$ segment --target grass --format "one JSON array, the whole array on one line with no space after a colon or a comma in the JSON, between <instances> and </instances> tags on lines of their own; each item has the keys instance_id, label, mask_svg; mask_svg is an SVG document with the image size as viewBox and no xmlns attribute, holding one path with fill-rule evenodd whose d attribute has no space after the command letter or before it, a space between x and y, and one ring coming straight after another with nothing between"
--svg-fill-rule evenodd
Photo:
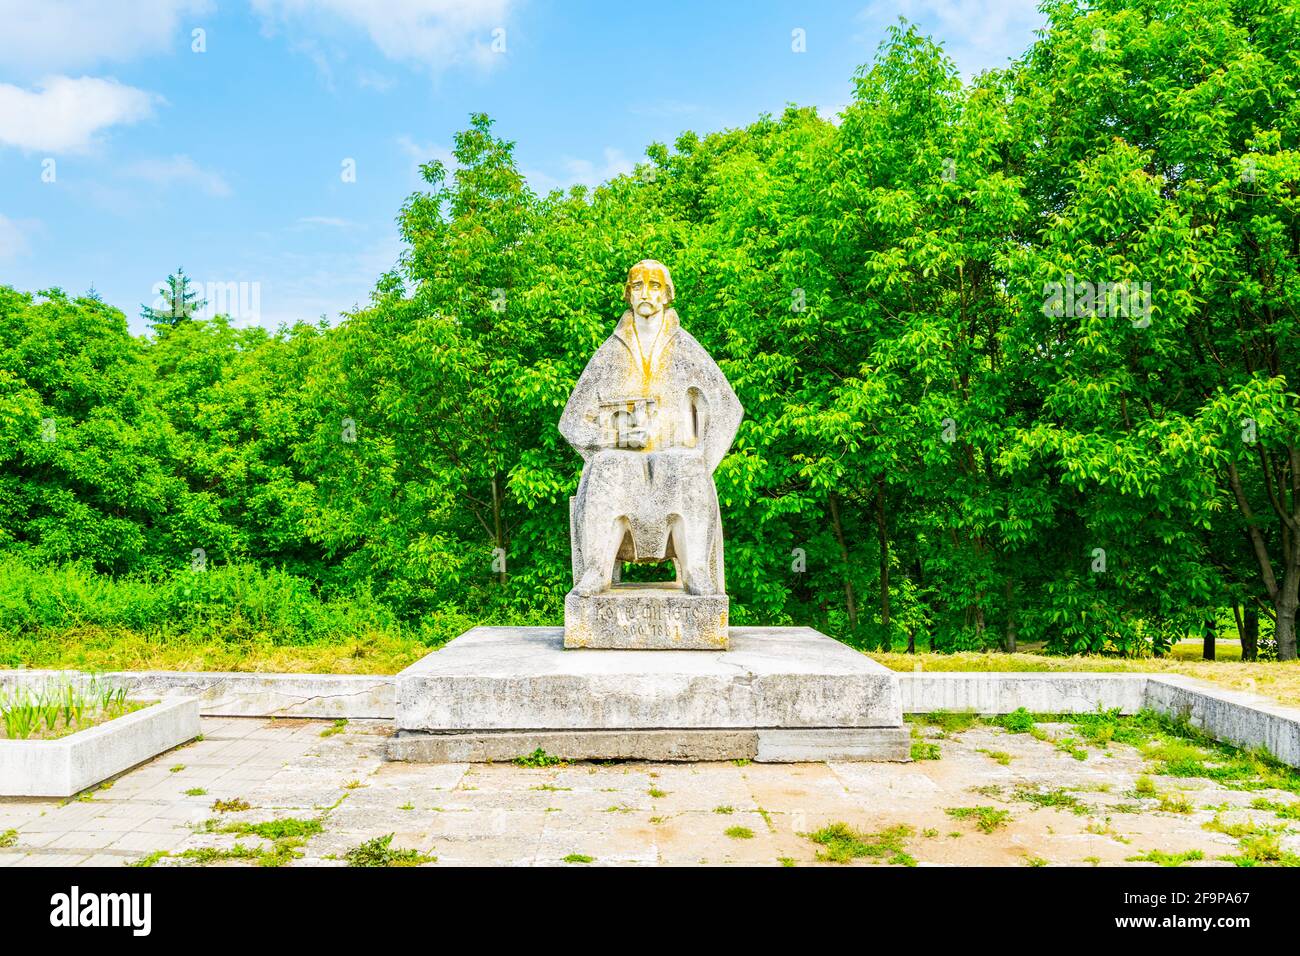
<instances>
[{"instance_id":1,"label":"grass","mask_svg":"<svg viewBox=\"0 0 1300 956\"><path fill-rule=\"evenodd\" d=\"M1185 794L1174 792L1166 792L1161 794L1158 809L1162 811L1180 814L1190 814L1194 809Z\"/></svg>"},{"instance_id":2,"label":"grass","mask_svg":"<svg viewBox=\"0 0 1300 956\"><path fill-rule=\"evenodd\" d=\"M1280 834L1276 832L1265 832L1243 837L1239 843L1240 854L1222 857L1240 867L1269 866L1292 867L1300 867L1300 854L1285 851L1280 845Z\"/></svg>"},{"instance_id":3,"label":"grass","mask_svg":"<svg viewBox=\"0 0 1300 956\"><path fill-rule=\"evenodd\" d=\"M541 768L567 765L566 761L561 758L547 754L542 748L538 748L530 754L517 757L512 761L516 766L528 768Z\"/></svg>"},{"instance_id":4,"label":"grass","mask_svg":"<svg viewBox=\"0 0 1300 956\"><path fill-rule=\"evenodd\" d=\"M1009 764L1013 758L1011 754L1001 751L996 751L983 748L977 748L977 752L984 754L999 764L1005 766Z\"/></svg>"},{"instance_id":5,"label":"grass","mask_svg":"<svg viewBox=\"0 0 1300 956\"><path fill-rule=\"evenodd\" d=\"M754 833L751 829L743 826L734 826L727 828L724 832L725 835L733 839L754 839Z\"/></svg>"},{"instance_id":6,"label":"grass","mask_svg":"<svg viewBox=\"0 0 1300 956\"><path fill-rule=\"evenodd\" d=\"M207 790L203 788L195 787L184 791L185 796L203 796L207 795Z\"/></svg>"},{"instance_id":7,"label":"grass","mask_svg":"<svg viewBox=\"0 0 1300 956\"><path fill-rule=\"evenodd\" d=\"M587 855L575 853L570 853L563 858L563 862L573 864L589 864L594 862L595 858Z\"/></svg>"},{"instance_id":8,"label":"grass","mask_svg":"<svg viewBox=\"0 0 1300 956\"><path fill-rule=\"evenodd\" d=\"M1095 821L1089 823L1085 828L1085 832L1095 835L1102 836L1106 836L1120 843L1129 844L1131 840L1114 830L1111 824L1110 817L1106 817L1103 823Z\"/></svg>"},{"instance_id":9,"label":"grass","mask_svg":"<svg viewBox=\"0 0 1300 956\"><path fill-rule=\"evenodd\" d=\"M422 853L414 849L392 849L391 844L394 834L390 833L384 836L371 839L347 851L344 856L349 867L410 867L436 861L436 857Z\"/></svg>"},{"instance_id":10,"label":"grass","mask_svg":"<svg viewBox=\"0 0 1300 956\"><path fill-rule=\"evenodd\" d=\"M281 865L279 856L269 857L265 849L258 847L252 847L236 842L233 847L225 848L208 847L188 849L174 856L183 859L190 860L201 866L233 860L256 860L260 862L264 859L274 859L276 862L267 865Z\"/></svg>"},{"instance_id":11,"label":"grass","mask_svg":"<svg viewBox=\"0 0 1300 956\"><path fill-rule=\"evenodd\" d=\"M940 710L925 714L916 715L917 720L922 723L940 728L943 736L953 733L959 733L969 729L979 721L979 715L973 712Z\"/></svg>"},{"instance_id":12,"label":"grass","mask_svg":"<svg viewBox=\"0 0 1300 956\"><path fill-rule=\"evenodd\" d=\"M1037 807L1047 807L1068 810L1076 815L1087 815L1090 811L1089 807L1073 794L1062 788L1044 790L1023 784L1014 791L1011 799L1029 803Z\"/></svg>"},{"instance_id":13,"label":"grass","mask_svg":"<svg viewBox=\"0 0 1300 956\"><path fill-rule=\"evenodd\" d=\"M1202 824L1202 828L1212 832L1219 832L1237 839L1284 832L1285 826L1264 826L1249 820L1233 823L1228 823L1223 820L1221 812L1216 812L1213 819Z\"/></svg>"},{"instance_id":14,"label":"grass","mask_svg":"<svg viewBox=\"0 0 1300 956\"><path fill-rule=\"evenodd\" d=\"M868 652L869 656L895 671L912 672L919 668L923 671L1058 672L1121 672L1181 674L1210 681L1229 688L1263 694L1289 706L1300 706L1300 662L1241 662L1239 646L1220 642L1217 661L1200 661L1200 643L1175 644L1169 656L1136 658L1095 655L1058 656L1035 652L1008 654L994 652L922 653L915 654Z\"/></svg>"},{"instance_id":15,"label":"grass","mask_svg":"<svg viewBox=\"0 0 1300 956\"><path fill-rule=\"evenodd\" d=\"M1230 789L1251 790L1273 788L1300 795L1300 770L1284 765L1263 751L1244 751L1216 741L1193 727L1187 722L1145 709L1132 716L1121 715L1116 709L1080 714L1034 714L1022 709L993 718L988 721L1013 733L1026 733L1043 740L1052 740L1038 723L1067 723L1078 736L1105 749L1112 741L1137 747L1149 762L1148 772L1137 779L1134 796L1155 797L1159 794L1149 775L1208 779ZM1059 748L1078 750L1078 740L1072 736L1052 743ZM1170 796L1164 809L1171 809L1178 801Z\"/></svg>"},{"instance_id":16,"label":"grass","mask_svg":"<svg viewBox=\"0 0 1300 956\"><path fill-rule=\"evenodd\" d=\"M1064 737L1053 742L1056 749L1069 755L1076 760L1083 761L1088 759L1088 752L1084 749L1078 746L1076 739L1072 737Z\"/></svg>"},{"instance_id":17,"label":"grass","mask_svg":"<svg viewBox=\"0 0 1300 956\"><path fill-rule=\"evenodd\" d=\"M1187 862L1204 860L1204 853L1199 850L1193 850L1176 853L1169 853L1156 850L1143 854L1127 857L1127 862L1152 862L1164 867L1178 867Z\"/></svg>"},{"instance_id":18,"label":"grass","mask_svg":"<svg viewBox=\"0 0 1300 956\"><path fill-rule=\"evenodd\" d=\"M239 812L248 810L251 806L248 802L238 797L226 800L220 799L215 800L211 809L215 812Z\"/></svg>"},{"instance_id":19,"label":"grass","mask_svg":"<svg viewBox=\"0 0 1300 956\"><path fill-rule=\"evenodd\" d=\"M859 831L842 822L835 822L805 837L824 848L817 853L817 860L846 864L855 859L864 858L875 860L886 859L891 863L906 866L916 866L916 860L906 852L906 840L914 834L914 829L904 823L872 833Z\"/></svg>"},{"instance_id":20,"label":"grass","mask_svg":"<svg viewBox=\"0 0 1300 956\"><path fill-rule=\"evenodd\" d=\"M1185 723L1143 711L1132 719L1134 734L1144 732L1148 735L1145 741L1124 741L1136 743L1157 775L1208 779L1230 789L1248 790L1273 788L1300 794L1300 771L1280 763L1265 752L1240 750L1213 740Z\"/></svg>"},{"instance_id":21,"label":"grass","mask_svg":"<svg viewBox=\"0 0 1300 956\"><path fill-rule=\"evenodd\" d=\"M9 848L16 844L18 836L18 832L14 829L8 829L0 833L0 848Z\"/></svg>"},{"instance_id":22,"label":"grass","mask_svg":"<svg viewBox=\"0 0 1300 956\"><path fill-rule=\"evenodd\" d=\"M277 867L303 856L299 851L309 838L322 832L323 824L319 818L282 818L254 823L245 821L227 823L215 817L201 825L202 832L259 837L271 843L270 847L247 847L237 842L232 850L205 848L187 851L179 855L183 858L193 859L202 864L224 859L255 859L260 866Z\"/></svg>"},{"instance_id":23,"label":"grass","mask_svg":"<svg viewBox=\"0 0 1300 956\"><path fill-rule=\"evenodd\" d=\"M270 846L250 846L237 840L232 847L208 847L192 848L176 854L165 851L156 851L126 865L138 867L151 867L163 857L186 860L200 866L232 861L253 861L264 867L280 867L304 855L299 851L310 837L321 832L323 823L318 819L283 818L275 820L252 823L247 822L225 823L219 819L210 819L196 829L201 832L258 837L270 842Z\"/></svg>"},{"instance_id":24,"label":"grass","mask_svg":"<svg viewBox=\"0 0 1300 956\"><path fill-rule=\"evenodd\" d=\"M1284 803L1272 801L1264 798L1258 798L1252 802L1251 807L1255 809L1268 811L1283 819L1300 821L1300 802L1292 802Z\"/></svg>"},{"instance_id":25,"label":"grass","mask_svg":"<svg viewBox=\"0 0 1300 956\"><path fill-rule=\"evenodd\" d=\"M311 643L280 644L255 632L234 640L185 632L173 633L164 628L155 633L141 633L130 629L80 626L47 634L39 643L26 636L0 633L0 663L10 667L99 671L136 670L210 671L334 674L395 674L424 656L440 644L431 644L418 637L383 632Z\"/></svg>"},{"instance_id":26,"label":"grass","mask_svg":"<svg viewBox=\"0 0 1300 956\"><path fill-rule=\"evenodd\" d=\"M374 595L362 589L322 591L309 580L280 570L236 563L213 566L200 575L187 569L150 577L101 575L79 564L32 566L13 556L0 556L0 667L97 670L226 670L268 672L355 673L395 673L478 622L459 612L437 610L421 616L418 624L405 625Z\"/></svg>"},{"instance_id":27,"label":"grass","mask_svg":"<svg viewBox=\"0 0 1300 956\"><path fill-rule=\"evenodd\" d=\"M941 754L940 745L933 742L921 740L913 740L911 744L910 753L911 759L915 761L936 760L941 759Z\"/></svg>"},{"instance_id":28,"label":"grass","mask_svg":"<svg viewBox=\"0 0 1300 956\"><path fill-rule=\"evenodd\" d=\"M734 808L729 805L722 805L714 808L713 812L717 814L729 815L734 812Z\"/></svg>"},{"instance_id":29,"label":"grass","mask_svg":"<svg viewBox=\"0 0 1300 956\"><path fill-rule=\"evenodd\" d=\"M224 823L218 819L209 819L203 826L204 832L231 834L246 836L258 836L268 840L297 839L305 839L322 832L323 827L321 819L311 818L281 818L257 823L244 822Z\"/></svg>"},{"instance_id":30,"label":"grass","mask_svg":"<svg viewBox=\"0 0 1300 956\"><path fill-rule=\"evenodd\" d=\"M151 703L126 699L126 688L92 678L82 687L69 682L47 683L36 689L20 686L0 694L0 739L17 740L53 740L87 729L147 707Z\"/></svg>"},{"instance_id":31,"label":"grass","mask_svg":"<svg viewBox=\"0 0 1300 956\"><path fill-rule=\"evenodd\" d=\"M956 819L965 820L973 820L978 830L986 834L990 834L1004 826L1011 818L1010 812L989 806L947 808L944 812Z\"/></svg>"},{"instance_id":32,"label":"grass","mask_svg":"<svg viewBox=\"0 0 1300 956\"><path fill-rule=\"evenodd\" d=\"M320 732L320 736L324 738L339 734L348 726L348 718L335 719L330 727Z\"/></svg>"},{"instance_id":33,"label":"grass","mask_svg":"<svg viewBox=\"0 0 1300 956\"><path fill-rule=\"evenodd\" d=\"M1035 719L1025 708L1021 707L1011 713L992 718L992 723L1002 727L1012 734L1030 733L1035 728Z\"/></svg>"}]
</instances>

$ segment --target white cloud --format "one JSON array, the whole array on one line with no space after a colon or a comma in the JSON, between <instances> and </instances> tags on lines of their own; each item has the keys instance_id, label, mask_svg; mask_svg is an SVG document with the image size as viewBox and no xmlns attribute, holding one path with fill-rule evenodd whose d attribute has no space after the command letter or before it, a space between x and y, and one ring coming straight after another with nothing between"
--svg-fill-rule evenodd
<instances>
[{"instance_id":1,"label":"white cloud","mask_svg":"<svg viewBox=\"0 0 1300 956\"><path fill-rule=\"evenodd\" d=\"M387 0L382 4L371 0L252 0L253 9L263 18L264 28L269 32L282 27L294 34L327 32L342 29L362 30L386 58L420 67L432 73L469 61L485 68L498 58L492 51L493 30L504 25L514 0Z\"/></svg>"},{"instance_id":2,"label":"white cloud","mask_svg":"<svg viewBox=\"0 0 1300 956\"><path fill-rule=\"evenodd\" d=\"M635 166L619 149L606 147L599 162L573 157L563 157L559 162L557 171L549 172L538 169L520 170L535 192L544 194L554 189L566 189L576 184L584 184L593 188L617 176L633 173ZM459 166L450 148L434 143L420 143L404 135L397 138L398 147L411 159L412 178L422 186L423 182L419 175L419 166L436 158L447 168L449 178Z\"/></svg>"},{"instance_id":3,"label":"white cloud","mask_svg":"<svg viewBox=\"0 0 1300 956\"><path fill-rule=\"evenodd\" d=\"M0 61L11 71L44 73L82 68L104 62L123 62L144 54L168 49L183 18L206 13L213 9L209 0L132 0L128 3L106 3L101 0L0 0ZM189 50L187 30L184 49Z\"/></svg>"},{"instance_id":4,"label":"white cloud","mask_svg":"<svg viewBox=\"0 0 1300 956\"><path fill-rule=\"evenodd\" d=\"M177 154L165 159L147 159L133 163L124 170L125 175L150 182L165 188L175 186L194 187L211 196L226 197L232 194L231 187L220 174L203 168L187 155Z\"/></svg>"},{"instance_id":5,"label":"white cloud","mask_svg":"<svg viewBox=\"0 0 1300 956\"><path fill-rule=\"evenodd\" d=\"M397 142L401 150L411 160L411 174L413 182L423 187L425 183L420 174L419 167L435 159L441 161L446 168L449 179L458 165L451 149L435 143L421 144L404 135L397 138Z\"/></svg>"},{"instance_id":6,"label":"white cloud","mask_svg":"<svg viewBox=\"0 0 1300 956\"><path fill-rule=\"evenodd\" d=\"M918 29L940 43L965 77L970 78L987 69L1004 67L1009 60L1022 54L1034 40L1033 32L1047 21L1037 9L1038 0L876 0L858 15L861 20L880 25L895 24L900 16L917 25Z\"/></svg>"},{"instance_id":7,"label":"white cloud","mask_svg":"<svg viewBox=\"0 0 1300 956\"><path fill-rule=\"evenodd\" d=\"M847 109L850 104L846 103L831 105L819 105L815 107L819 117L837 126L841 124L842 120L842 113Z\"/></svg>"},{"instance_id":8,"label":"white cloud","mask_svg":"<svg viewBox=\"0 0 1300 956\"><path fill-rule=\"evenodd\" d=\"M370 89L383 94L395 86L396 81L390 77L367 69L363 69L358 72L356 79L358 86L364 89Z\"/></svg>"},{"instance_id":9,"label":"white cloud","mask_svg":"<svg viewBox=\"0 0 1300 956\"><path fill-rule=\"evenodd\" d=\"M599 164L585 159L566 157L561 162L562 172L557 175L538 170L525 170L524 175L534 190L540 193L546 193L554 189L566 189L577 184L583 184L593 188L615 177L632 173L635 167L620 150L607 146L603 151L603 163Z\"/></svg>"},{"instance_id":10,"label":"white cloud","mask_svg":"<svg viewBox=\"0 0 1300 956\"><path fill-rule=\"evenodd\" d=\"M40 81L35 92L9 84L0 84L0 144L56 153L83 150L90 146L100 131L115 125L136 122L151 115L158 96L105 78L53 76Z\"/></svg>"},{"instance_id":11,"label":"white cloud","mask_svg":"<svg viewBox=\"0 0 1300 956\"><path fill-rule=\"evenodd\" d=\"M335 85L333 65L330 55L325 52L315 40L308 38L291 42L290 47L293 52L306 56L313 64L324 87L332 93L335 89Z\"/></svg>"},{"instance_id":12,"label":"white cloud","mask_svg":"<svg viewBox=\"0 0 1300 956\"><path fill-rule=\"evenodd\" d=\"M566 159L565 165L571 179L576 182L581 182L594 186L617 176L631 173L635 166L617 149L606 147L603 152L604 163L600 167L588 160L574 159Z\"/></svg>"},{"instance_id":13,"label":"white cloud","mask_svg":"<svg viewBox=\"0 0 1300 956\"><path fill-rule=\"evenodd\" d=\"M23 221L13 220L0 213L0 261L16 258L29 252L29 244L24 227L35 225L34 221Z\"/></svg>"},{"instance_id":14,"label":"white cloud","mask_svg":"<svg viewBox=\"0 0 1300 956\"><path fill-rule=\"evenodd\" d=\"M391 232L382 238L330 252L304 253L283 252L250 264L246 271L261 282L261 313L257 324L270 328L299 321L314 322L322 315L336 323L340 313L368 303L378 277L395 266L404 247L399 238Z\"/></svg>"}]
</instances>

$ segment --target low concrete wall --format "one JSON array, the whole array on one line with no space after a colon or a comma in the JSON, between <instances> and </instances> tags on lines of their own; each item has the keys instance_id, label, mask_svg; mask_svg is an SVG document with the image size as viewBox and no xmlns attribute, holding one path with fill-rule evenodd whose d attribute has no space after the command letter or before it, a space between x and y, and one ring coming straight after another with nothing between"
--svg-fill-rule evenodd
<instances>
[{"instance_id":1,"label":"low concrete wall","mask_svg":"<svg viewBox=\"0 0 1300 956\"><path fill-rule=\"evenodd\" d=\"M101 681L127 687L132 697L192 696L198 699L201 713L206 716L290 716L335 719L392 719L395 711L395 675L332 675L219 672L120 671L97 675ZM88 681L91 676L74 671L28 670L0 671L0 690L20 684L35 688L47 683Z\"/></svg>"},{"instance_id":2,"label":"low concrete wall","mask_svg":"<svg viewBox=\"0 0 1300 956\"><path fill-rule=\"evenodd\" d=\"M899 672L904 713L927 713L939 710L976 712L985 715L1009 713L1021 707L1036 713L1075 713L1117 708L1124 714L1133 714L1145 706L1144 697L1148 675L1123 673L965 672Z\"/></svg>"},{"instance_id":3,"label":"low concrete wall","mask_svg":"<svg viewBox=\"0 0 1300 956\"><path fill-rule=\"evenodd\" d=\"M200 733L199 703L193 698L180 697L161 701L138 711L56 740L0 740L0 796L69 797L193 738Z\"/></svg>"},{"instance_id":4,"label":"low concrete wall","mask_svg":"<svg viewBox=\"0 0 1300 956\"><path fill-rule=\"evenodd\" d=\"M1300 767L1300 709L1283 707L1270 699L1253 694L1227 689L1182 675L1153 675L1148 678L1146 693L1147 707L1173 717L1186 717L1190 723L1216 739L1247 749L1262 747L1279 760L1293 767Z\"/></svg>"},{"instance_id":5,"label":"low concrete wall","mask_svg":"<svg viewBox=\"0 0 1300 956\"><path fill-rule=\"evenodd\" d=\"M134 694L183 694L198 697L202 714L213 716L289 716L337 719L391 719L395 711L395 677L387 675L338 675L176 672L121 672L111 677L126 681Z\"/></svg>"}]
</instances>

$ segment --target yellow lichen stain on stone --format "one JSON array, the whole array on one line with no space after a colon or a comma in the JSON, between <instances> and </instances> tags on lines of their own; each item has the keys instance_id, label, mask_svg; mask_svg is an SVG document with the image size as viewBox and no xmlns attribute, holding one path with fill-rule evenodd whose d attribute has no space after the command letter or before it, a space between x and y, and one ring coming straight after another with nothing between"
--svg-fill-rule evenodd
<instances>
[{"instance_id":1,"label":"yellow lichen stain on stone","mask_svg":"<svg viewBox=\"0 0 1300 956\"><path fill-rule=\"evenodd\" d=\"M712 638L713 642L724 649L729 647L728 611L719 612L718 623L718 629L716 633Z\"/></svg>"},{"instance_id":2,"label":"yellow lichen stain on stone","mask_svg":"<svg viewBox=\"0 0 1300 956\"><path fill-rule=\"evenodd\" d=\"M563 647L567 649L580 649L588 647L590 643L590 630L584 615L570 625L569 619L566 613L563 641Z\"/></svg>"}]
</instances>

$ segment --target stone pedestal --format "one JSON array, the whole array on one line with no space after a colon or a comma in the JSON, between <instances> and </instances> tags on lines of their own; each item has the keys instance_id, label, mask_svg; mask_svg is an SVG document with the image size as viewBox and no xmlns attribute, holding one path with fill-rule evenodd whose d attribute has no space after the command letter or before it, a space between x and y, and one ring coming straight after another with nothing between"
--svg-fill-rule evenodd
<instances>
[{"instance_id":1,"label":"stone pedestal","mask_svg":"<svg viewBox=\"0 0 1300 956\"><path fill-rule=\"evenodd\" d=\"M610 590L586 597L571 591L565 598L564 648L652 650L726 650L728 646L728 620L729 600L726 595L690 595L674 584L615 584Z\"/></svg>"},{"instance_id":2,"label":"stone pedestal","mask_svg":"<svg viewBox=\"0 0 1300 956\"><path fill-rule=\"evenodd\" d=\"M508 760L540 749L563 759L715 760L743 758L771 762L822 760L909 760L910 737L903 724L897 675L871 659L810 628L730 628L730 649L710 654L657 650L565 649L563 628L477 628L473 629L400 673L396 682L396 734L389 743L390 759L438 762Z\"/></svg>"}]
</instances>

